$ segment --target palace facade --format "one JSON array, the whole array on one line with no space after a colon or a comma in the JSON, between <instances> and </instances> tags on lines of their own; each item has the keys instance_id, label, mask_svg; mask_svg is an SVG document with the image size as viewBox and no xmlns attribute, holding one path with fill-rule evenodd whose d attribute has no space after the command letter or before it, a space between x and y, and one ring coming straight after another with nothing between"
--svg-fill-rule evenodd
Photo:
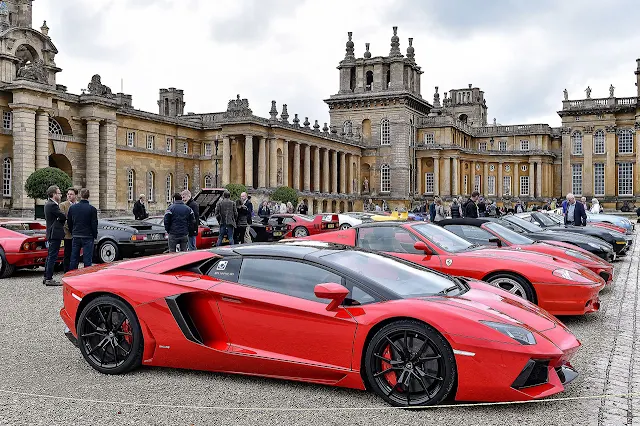
<instances>
[{"instance_id":1,"label":"palace facade","mask_svg":"<svg viewBox=\"0 0 640 426\"><path fill-rule=\"evenodd\" d=\"M611 87L609 99L591 99L569 100L566 92L561 112L562 128L553 128L544 124L503 125L487 124L487 106L483 91L476 87L449 90L441 100L437 87L431 104L421 96L421 69L416 62L412 39L403 55L395 26L388 56L372 56L367 42L362 58L355 55L355 45L349 32L344 59L340 63L338 92L328 98L330 124L288 114L286 103L279 108L273 100L268 118L254 115L247 99L232 98L226 111L200 114L186 112L184 91L174 88L160 89L157 114L134 109L131 95L113 92L95 74L81 94L72 94L56 82L56 48L48 34L46 21L39 31L32 28L32 0L0 1L0 108L2 115L0 146L3 179L2 208L5 213L31 215L35 202L25 196L24 183L33 170L55 165L71 176L74 185L90 189L92 202L105 214L129 213L139 194L147 194L152 212L163 212L175 191L240 183L247 185L255 203L267 198L280 185L294 187L316 213L361 209L368 199L399 208L438 195L446 199L478 190L488 198L508 203L515 197L538 204L571 191L579 195L602 197L608 208L640 197L637 138L640 127L639 97L615 98ZM635 76L640 81L640 60Z\"/></svg>"}]
</instances>

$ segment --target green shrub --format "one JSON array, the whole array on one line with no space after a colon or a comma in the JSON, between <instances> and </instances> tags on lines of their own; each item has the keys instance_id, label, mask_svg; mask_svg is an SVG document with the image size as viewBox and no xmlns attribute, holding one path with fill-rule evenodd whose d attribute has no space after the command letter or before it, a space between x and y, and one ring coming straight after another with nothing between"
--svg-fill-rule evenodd
<instances>
[{"instance_id":1,"label":"green shrub","mask_svg":"<svg viewBox=\"0 0 640 426\"><path fill-rule=\"evenodd\" d=\"M45 200L47 199L47 189L52 185L57 185L63 194L65 193L68 188L72 186L71 178L64 172L60 169L51 167L41 169L37 170L29 176L25 184L25 190L29 198Z\"/></svg>"},{"instance_id":2,"label":"green shrub","mask_svg":"<svg viewBox=\"0 0 640 426\"><path fill-rule=\"evenodd\" d=\"M238 184L233 183L225 185L225 189L227 189L230 193L232 201L233 200L237 200L239 199L242 192L246 192L247 190L246 186L242 184Z\"/></svg>"},{"instance_id":3,"label":"green shrub","mask_svg":"<svg viewBox=\"0 0 640 426\"><path fill-rule=\"evenodd\" d=\"M272 193L271 198L272 200L284 203L291 202L295 210L298 203L298 194L296 190L289 187L283 186L278 188Z\"/></svg>"}]
</instances>

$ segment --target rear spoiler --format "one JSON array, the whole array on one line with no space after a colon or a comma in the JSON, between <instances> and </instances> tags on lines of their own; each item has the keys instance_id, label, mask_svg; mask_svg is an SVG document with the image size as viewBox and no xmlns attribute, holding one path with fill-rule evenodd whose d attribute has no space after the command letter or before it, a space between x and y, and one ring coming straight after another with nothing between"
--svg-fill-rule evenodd
<instances>
[{"instance_id":1,"label":"rear spoiler","mask_svg":"<svg viewBox=\"0 0 640 426\"><path fill-rule=\"evenodd\" d=\"M323 215L322 216L322 221L325 222L339 222L339 216L336 214L325 214Z\"/></svg>"}]
</instances>

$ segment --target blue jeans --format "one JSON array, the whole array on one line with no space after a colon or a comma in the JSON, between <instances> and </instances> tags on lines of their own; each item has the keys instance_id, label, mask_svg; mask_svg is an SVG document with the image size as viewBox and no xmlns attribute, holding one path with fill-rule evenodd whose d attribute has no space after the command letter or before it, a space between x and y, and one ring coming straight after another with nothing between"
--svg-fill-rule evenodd
<instances>
[{"instance_id":1,"label":"blue jeans","mask_svg":"<svg viewBox=\"0 0 640 426\"><path fill-rule=\"evenodd\" d=\"M83 261L84 267L92 266L92 260L94 245L94 239L91 237L74 237L72 245L71 259L70 270L74 270L78 269L80 254L81 248L83 252Z\"/></svg>"},{"instance_id":2,"label":"blue jeans","mask_svg":"<svg viewBox=\"0 0 640 426\"><path fill-rule=\"evenodd\" d=\"M47 241L48 253L45 265L45 273L44 280L51 280L53 277L54 268L58 257L61 243L61 239L51 239Z\"/></svg>"},{"instance_id":3,"label":"blue jeans","mask_svg":"<svg viewBox=\"0 0 640 426\"><path fill-rule=\"evenodd\" d=\"M234 245L234 227L229 225L220 225L218 240L216 246L220 246L221 245L225 235L227 236L230 245Z\"/></svg>"},{"instance_id":4,"label":"blue jeans","mask_svg":"<svg viewBox=\"0 0 640 426\"><path fill-rule=\"evenodd\" d=\"M193 251L197 249L196 246L196 236L189 236L188 239L188 250Z\"/></svg>"}]
</instances>

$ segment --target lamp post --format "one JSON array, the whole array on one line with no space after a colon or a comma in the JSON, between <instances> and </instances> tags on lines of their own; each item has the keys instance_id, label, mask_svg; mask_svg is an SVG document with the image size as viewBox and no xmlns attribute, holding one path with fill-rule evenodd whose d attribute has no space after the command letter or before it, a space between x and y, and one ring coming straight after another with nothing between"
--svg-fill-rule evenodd
<instances>
[{"instance_id":1,"label":"lamp post","mask_svg":"<svg viewBox=\"0 0 640 426\"><path fill-rule=\"evenodd\" d=\"M215 187L218 188L219 186L219 181L218 183L219 175L218 169L219 165L219 159L217 158L218 154L219 144L219 140L215 139L214 143L215 147L215 157L216 155L215 164Z\"/></svg>"}]
</instances>

